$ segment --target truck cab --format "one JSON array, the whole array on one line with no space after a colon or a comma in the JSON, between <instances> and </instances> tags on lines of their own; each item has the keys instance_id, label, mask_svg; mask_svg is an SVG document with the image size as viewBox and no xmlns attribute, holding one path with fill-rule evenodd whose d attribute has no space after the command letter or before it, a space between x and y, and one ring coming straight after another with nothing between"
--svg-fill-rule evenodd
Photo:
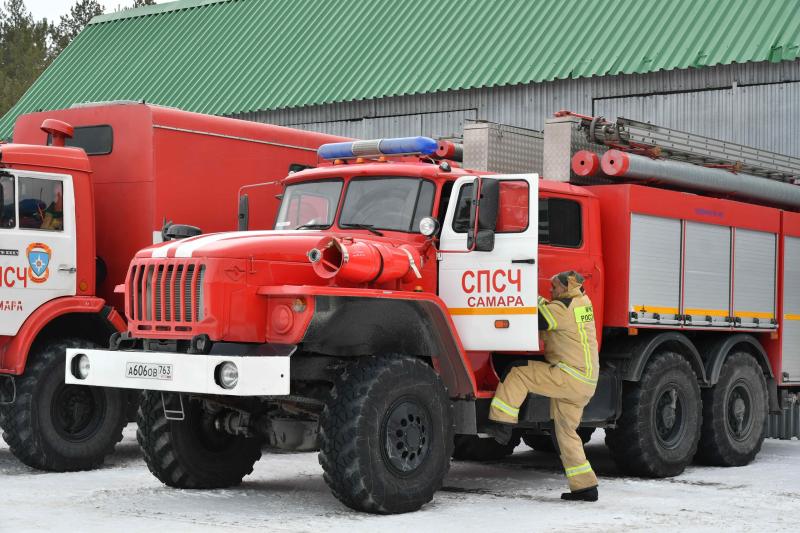
<instances>
[{"instance_id":1,"label":"truck cab","mask_svg":"<svg viewBox=\"0 0 800 533\"><path fill-rule=\"evenodd\" d=\"M41 129L51 138L52 146L17 144L0 145L0 347L0 413L5 437L13 452L29 466L52 470L70 470L88 468L110 451L125 420L125 392L66 385L62 380L64 351L67 346L94 347L101 345L102 338L125 327L121 317L95 295L96 275L93 199L90 162L83 149L64 145L73 132L71 125L53 119L43 121ZM38 412L24 408L33 397L37 398ZM80 338L83 330L93 331L88 337ZM91 439L96 436L103 441L99 446ZM15 431L18 424L25 427L25 431Z\"/></svg>"}]
</instances>

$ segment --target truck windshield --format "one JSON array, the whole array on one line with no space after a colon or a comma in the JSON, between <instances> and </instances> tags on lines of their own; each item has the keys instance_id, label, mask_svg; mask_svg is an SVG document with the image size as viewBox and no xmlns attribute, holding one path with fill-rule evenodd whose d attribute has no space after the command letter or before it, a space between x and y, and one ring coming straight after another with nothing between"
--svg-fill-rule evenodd
<instances>
[{"instance_id":1,"label":"truck windshield","mask_svg":"<svg viewBox=\"0 0 800 533\"><path fill-rule=\"evenodd\" d=\"M431 216L435 187L432 182L416 178L388 177L372 177L360 179L353 179L348 186L338 226L343 228L360 226L378 229L408 232L418 232L419 221L426 216Z\"/></svg>"},{"instance_id":2,"label":"truck windshield","mask_svg":"<svg viewBox=\"0 0 800 533\"><path fill-rule=\"evenodd\" d=\"M314 229L325 229L332 225L343 184L342 180L327 180L294 184L286 187L275 226L275 230Z\"/></svg>"}]
</instances>

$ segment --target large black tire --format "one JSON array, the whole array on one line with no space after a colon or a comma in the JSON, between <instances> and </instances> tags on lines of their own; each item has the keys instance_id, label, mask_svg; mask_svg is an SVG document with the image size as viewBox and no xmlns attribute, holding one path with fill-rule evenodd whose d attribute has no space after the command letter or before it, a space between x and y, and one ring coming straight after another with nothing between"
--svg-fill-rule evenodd
<instances>
[{"instance_id":1,"label":"large black tire","mask_svg":"<svg viewBox=\"0 0 800 533\"><path fill-rule=\"evenodd\" d=\"M184 399L184 421L169 420L165 417L161 393L152 391L144 391L137 415L137 438L147 465L153 475L168 486L185 489L211 489L232 487L240 484L243 478L252 472L254 464L261 456L262 439L236 436L215 429L213 416L203 409L201 401Z\"/></svg>"},{"instance_id":2,"label":"large black tire","mask_svg":"<svg viewBox=\"0 0 800 533\"><path fill-rule=\"evenodd\" d=\"M536 451L546 453L555 453L556 449L554 444L553 439L550 435L524 435L523 438L524 443ZM595 429L592 427L578 427L577 432L584 445L590 441Z\"/></svg>"},{"instance_id":3,"label":"large black tire","mask_svg":"<svg viewBox=\"0 0 800 533\"><path fill-rule=\"evenodd\" d=\"M629 475L659 478L679 475L692 460L697 450L702 420L700 391L696 375L688 361L677 353L665 351L657 354L649 361L639 382L624 384L623 397L623 414L617 422L617 428L606 430L606 442L619 469Z\"/></svg>"},{"instance_id":4,"label":"large black tire","mask_svg":"<svg viewBox=\"0 0 800 533\"><path fill-rule=\"evenodd\" d=\"M389 514L415 511L432 499L434 494L441 486L448 471L454 444L454 428L451 403L440 377L422 360L400 356L388 357L364 357L352 365L336 381L321 417L319 461L324 471L324 478L335 496L350 508L371 513Z\"/></svg>"},{"instance_id":5,"label":"large black tire","mask_svg":"<svg viewBox=\"0 0 800 533\"><path fill-rule=\"evenodd\" d=\"M508 444L501 444L493 438L480 438L475 435L456 435L454 443L453 459L463 461L475 461L477 462L499 460L511 455L516 447L520 442L520 438L517 434L512 437Z\"/></svg>"},{"instance_id":6,"label":"large black tire","mask_svg":"<svg viewBox=\"0 0 800 533\"><path fill-rule=\"evenodd\" d=\"M80 339L65 339L45 343L35 348L29 356L24 374L16 380L16 398L14 403L0 408L0 424L3 430L3 436L13 454L26 465L42 470L62 472L93 469L101 465L122 438L122 430L125 425L125 394L117 389L71 385L64 384L65 366L65 352L67 348L98 348L96 344Z\"/></svg>"},{"instance_id":7,"label":"large black tire","mask_svg":"<svg viewBox=\"0 0 800 533\"><path fill-rule=\"evenodd\" d=\"M718 382L715 386L703 391L703 423L700 442L696 459L699 463L721 466L741 466L750 463L760 451L765 435L765 429L768 412L767 390L765 378L759 365L749 353L739 352L730 355L723 365Z\"/></svg>"}]
</instances>

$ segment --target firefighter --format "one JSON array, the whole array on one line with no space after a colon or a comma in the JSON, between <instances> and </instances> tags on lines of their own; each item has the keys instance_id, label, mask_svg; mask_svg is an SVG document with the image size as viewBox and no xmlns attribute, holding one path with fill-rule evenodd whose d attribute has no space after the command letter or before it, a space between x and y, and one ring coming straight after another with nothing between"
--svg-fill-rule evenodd
<instances>
[{"instance_id":1,"label":"firefighter","mask_svg":"<svg viewBox=\"0 0 800 533\"><path fill-rule=\"evenodd\" d=\"M58 231L63 229L63 201L61 192L57 190L55 199L42 214L42 222L39 229L55 230Z\"/></svg>"},{"instance_id":2,"label":"firefighter","mask_svg":"<svg viewBox=\"0 0 800 533\"><path fill-rule=\"evenodd\" d=\"M582 442L576 431L581 419L584 408L594 394L598 377L599 359L592 303L583 290L583 277L575 271L566 271L552 277L552 302L538 297L539 327L543 334L546 361L529 361L526 366L513 367L507 376L498 387L491 405L489 418L496 423L490 425L490 433L498 440L508 442L513 425L518 422L519 408L530 392L549 397L551 416L554 422L556 440L571 492L562 494L561 498L567 500L597 501L597 479L585 455Z\"/></svg>"}]
</instances>

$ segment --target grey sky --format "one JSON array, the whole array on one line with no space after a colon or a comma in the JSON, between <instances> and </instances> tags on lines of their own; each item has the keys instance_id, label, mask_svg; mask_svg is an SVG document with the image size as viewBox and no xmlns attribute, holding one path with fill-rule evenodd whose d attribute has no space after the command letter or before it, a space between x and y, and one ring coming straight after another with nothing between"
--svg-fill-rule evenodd
<instances>
[{"instance_id":1,"label":"grey sky","mask_svg":"<svg viewBox=\"0 0 800 533\"><path fill-rule=\"evenodd\" d=\"M37 19L46 18L52 21L57 21L61 15L66 14L73 3L72 0L25 0L25 4L36 20Z\"/></svg>"},{"instance_id":2,"label":"grey sky","mask_svg":"<svg viewBox=\"0 0 800 533\"><path fill-rule=\"evenodd\" d=\"M60 16L66 14L74 3L74 0L24 0L28 9L33 15L35 19L46 18L51 21L58 21ZM120 6L127 6L133 3L132 0L98 0L105 8L107 13L113 11ZM167 0L162 0L157 3L162 3Z\"/></svg>"}]
</instances>

